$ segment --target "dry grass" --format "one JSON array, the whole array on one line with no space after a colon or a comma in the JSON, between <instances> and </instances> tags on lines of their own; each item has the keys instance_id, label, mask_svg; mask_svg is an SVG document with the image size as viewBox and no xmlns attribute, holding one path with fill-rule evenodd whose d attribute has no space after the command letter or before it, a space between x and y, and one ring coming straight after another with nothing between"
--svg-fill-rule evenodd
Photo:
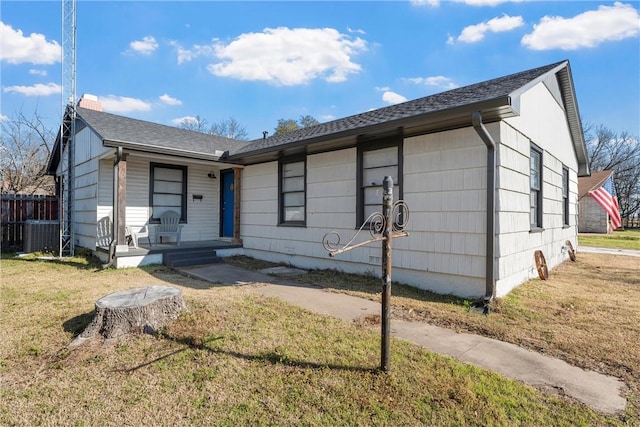
<instances>
[{"instance_id":1,"label":"dry grass","mask_svg":"<svg viewBox=\"0 0 640 427\"><path fill-rule=\"evenodd\" d=\"M396 284L392 288L392 313L395 318L425 322L461 331L476 333L509 342L562 359L577 366L622 378L629 387L627 419L631 424L640 424L640 258L621 256L579 253L577 263L565 262L552 271L548 281L533 280L519 287L504 298L494 301L490 316L484 316L470 310L474 302L450 296L439 295ZM332 290L375 300L380 300L380 279L323 271L313 271L298 280L320 285Z\"/></svg>"},{"instance_id":2,"label":"dry grass","mask_svg":"<svg viewBox=\"0 0 640 427\"><path fill-rule=\"evenodd\" d=\"M378 372L379 338L377 331L317 315L253 293L251 286L226 287L188 278L164 267L104 271L79 259L67 263L3 259L1 268L0 425L10 425L350 425L619 425L621 419L602 416L579 404L543 394L534 389L492 373L439 356L403 342L393 343L392 373L384 376ZM173 285L182 290L190 310L158 336L132 336L109 346L94 341L72 351L65 346L89 323L96 298L118 290L152 284Z\"/></svg>"}]
</instances>

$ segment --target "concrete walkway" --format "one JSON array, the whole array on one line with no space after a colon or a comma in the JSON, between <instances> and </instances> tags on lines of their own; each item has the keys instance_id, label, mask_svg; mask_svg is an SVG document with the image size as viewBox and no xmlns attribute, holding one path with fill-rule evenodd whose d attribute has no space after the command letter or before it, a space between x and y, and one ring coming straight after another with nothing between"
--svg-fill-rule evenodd
<instances>
[{"instance_id":1,"label":"concrete walkway","mask_svg":"<svg viewBox=\"0 0 640 427\"><path fill-rule=\"evenodd\" d=\"M587 253L597 253L602 254L621 255L637 257L640 257L640 250L620 249L605 248L584 246L579 246L577 250L578 255L580 252Z\"/></svg>"},{"instance_id":2,"label":"concrete walkway","mask_svg":"<svg viewBox=\"0 0 640 427\"><path fill-rule=\"evenodd\" d=\"M391 324L393 337L414 343L439 354L451 356L459 360L498 372L509 378L516 379L545 391L570 396L603 413L614 414L624 410L627 401L623 396L625 385L619 379L574 367L563 361L521 348L515 345L473 334L459 333L422 322L412 322L392 320ZM249 271L226 264L215 264L206 266L182 269L188 274L211 282L237 285L259 283L265 285L256 287L255 291L270 297L274 297L317 313L352 321L369 314L381 314L380 303L339 293L328 292L319 287L279 279L261 272ZM278 273L289 271L285 269Z\"/></svg>"}]
</instances>

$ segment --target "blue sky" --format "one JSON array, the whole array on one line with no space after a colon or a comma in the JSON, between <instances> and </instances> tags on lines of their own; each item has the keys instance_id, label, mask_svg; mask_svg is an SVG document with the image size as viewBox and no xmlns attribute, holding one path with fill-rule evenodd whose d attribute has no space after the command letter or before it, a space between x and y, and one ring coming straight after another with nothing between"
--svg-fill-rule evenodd
<instances>
[{"instance_id":1,"label":"blue sky","mask_svg":"<svg viewBox=\"0 0 640 427\"><path fill-rule=\"evenodd\" d=\"M354 2L241 2L196 1L190 2L145 1L141 2L77 1L77 97L84 93L96 94L108 112L170 125L197 115L212 123L233 117L245 126L251 139L262 137L263 129L272 133L278 120L310 115L323 122L566 59L570 61L583 123L602 124L617 132L626 131L637 137L640 133L640 2L568 1L435 0ZM37 111L51 128L58 125L61 112L61 2L1 1L0 8L1 120L20 112L28 116Z\"/></svg>"}]
</instances>

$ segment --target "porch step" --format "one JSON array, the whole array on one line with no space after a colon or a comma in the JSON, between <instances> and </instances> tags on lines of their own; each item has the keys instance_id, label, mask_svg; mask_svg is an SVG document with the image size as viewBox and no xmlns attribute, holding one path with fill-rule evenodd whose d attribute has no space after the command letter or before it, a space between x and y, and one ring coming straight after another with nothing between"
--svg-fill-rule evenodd
<instances>
[{"instance_id":1,"label":"porch step","mask_svg":"<svg viewBox=\"0 0 640 427\"><path fill-rule=\"evenodd\" d=\"M165 253L163 257L163 264L174 268L198 265L218 263L222 262L222 258L217 255L215 250L207 249L192 249L175 252Z\"/></svg>"}]
</instances>

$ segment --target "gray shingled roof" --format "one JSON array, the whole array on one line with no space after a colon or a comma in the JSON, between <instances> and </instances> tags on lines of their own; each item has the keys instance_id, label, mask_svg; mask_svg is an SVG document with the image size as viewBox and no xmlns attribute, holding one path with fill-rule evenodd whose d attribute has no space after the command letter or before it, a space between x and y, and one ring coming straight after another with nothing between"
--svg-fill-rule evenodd
<instances>
[{"instance_id":1,"label":"gray shingled roof","mask_svg":"<svg viewBox=\"0 0 640 427\"><path fill-rule=\"evenodd\" d=\"M259 150L261 151L319 137L351 131L422 115L444 111L505 97L527 85L565 62L560 62L467 86L383 108L324 123L311 127L252 141L240 149L232 159Z\"/></svg>"},{"instance_id":2,"label":"gray shingled roof","mask_svg":"<svg viewBox=\"0 0 640 427\"><path fill-rule=\"evenodd\" d=\"M231 139L149 122L79 107L76 111L78 116L102 138L106 146L125 146L131 149L139 149L145 151L173 152L191 157L201 157L208 158L215 154L215 150L234 152L245 146L248 143Z\"/></svg>"},{"instance_id":3,"label":"gray shingled roof","mask_svg":"<svg viewBox=\"0 0 640 427\"><path fill-rule=\"evenodd\" d=\"M228 151L230 155L224 160L231 163L248 164L274 160L281 156L317 152L354 146L364 138L377 138L400 132L406 136L471 125L471 112L480 110L486 124L519 114L519 96L533 85L549 77L552 72L556 74L564 99L567 117L579 165L579 176L589 175L588 161L570 69L568 60L455 89L395 105L359 114L291 132L246 142L209 135L82 108L77 109L78 115L103 138L105 146L120 146L127 149L162 153L200 159L218 160L217 151ZM52 157L49 169L53 168L58 161Z\"/></svg>"}]
</instances>

